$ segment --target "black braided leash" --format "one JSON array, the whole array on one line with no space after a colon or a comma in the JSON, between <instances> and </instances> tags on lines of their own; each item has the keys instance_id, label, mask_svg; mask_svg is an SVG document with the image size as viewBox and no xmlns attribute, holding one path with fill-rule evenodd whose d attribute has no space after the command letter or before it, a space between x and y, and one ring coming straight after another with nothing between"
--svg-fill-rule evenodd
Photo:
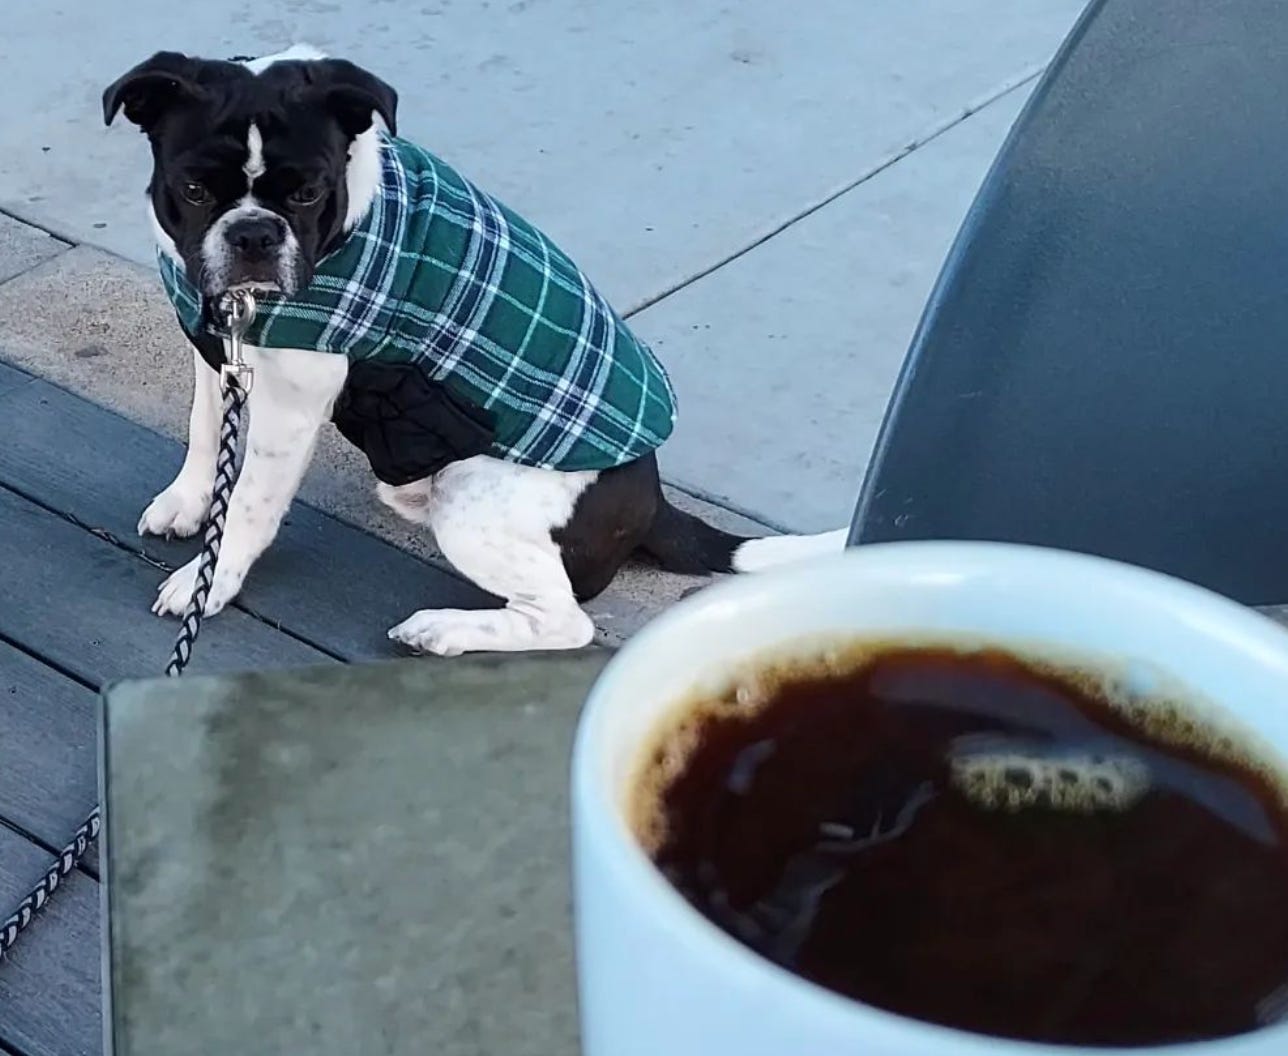
<instances>
[{"instance_id":1,"label":"black braided leash","mask_svg":"<svg viewBox=\"0 0 1288 1056\"><path fill-rule=\"evenodd\" d=\"M229 502L237 476L237 440L247 393L234 368L223 373L223 413L212 501L199 559L195 587L183 616L170 661L165 670L167 677L179 676L188 664L200 629L222 541ZM41 879L0 926L0 958L6 953L54 893L63 879L75 869L99 834L101 826L101 809L96 806Z\"/></svg>"},{"instance_id":2,"label":"black braided leash","mask_svg":"<svg viewBox=\"0 0 1288 1056\"><path fill-rule=\"evenodd\" d=\"M201 549L194 590L183 615L171 659L165 670L165 676L172 677L179 676L190 661L192 649L199 634L221 546L228 506L237 475L237 440L246 393L233 375L227 375L224 389L223 412L212 502Z\"/></svg>"},{"instance_id":3,"label":"black braided leash","mask_svg":"<svg viewBox=\"0 0 1288 1056\"><path fill-rule=\"evenodd\" d=\"M38 912L47 902L62 881L75 867L99 832L101 821L97 806L78 830L72 842L65 847L38 883L0 927L0 957L9 949Z\"/></svg>"}]
</instances>

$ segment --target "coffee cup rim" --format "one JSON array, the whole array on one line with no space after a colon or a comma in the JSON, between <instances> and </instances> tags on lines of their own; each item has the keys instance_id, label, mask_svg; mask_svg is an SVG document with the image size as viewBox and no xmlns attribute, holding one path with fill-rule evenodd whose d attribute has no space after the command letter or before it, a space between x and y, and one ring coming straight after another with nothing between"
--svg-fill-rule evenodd
<instances>
[{"instance_id":1,"label":"coffee cup rim","mask_svg":"<svg viewBox=\"0 0 1288 1056\"><path fill-rule=\"evenodd\" d=\"M1165 574L1097 556L1023 544L983 542L921 541L871 544L750 576L729 578L685 599L649 623L610 660L592 689L578 725L573 752L572 783L577 839L599 842L616 881L647 902L658 926L704 961L717 961L724 977L756 992L788 996L808 1007L809 1014L847 1021L856 1033L928 1045L935 1041L953 1056L1009 1056L1072 1056L1086 1047L989 1036L916 1019L851 999L800 977L747 948L692 907L662 875L631 832L619 799L604 794L599 765L612 700L633 694L627 683L639 661L696 622L736 612L741 603L814 582L830 585L863 577L951 576L965 580L979 573L1051 576L1082 584L1081 589L1107 587L1200 625L1200 629L1222 636L1243 655L1242 660L1276 670L1288 684L1288 632L1267 618L1215 592ZM1157 1046L1104 1048L1095 1051L1151 1056L1258 1056L1277 1043L1288 1052L1288 1021L1234 1037Z\"/></svg>"}]
</instances>

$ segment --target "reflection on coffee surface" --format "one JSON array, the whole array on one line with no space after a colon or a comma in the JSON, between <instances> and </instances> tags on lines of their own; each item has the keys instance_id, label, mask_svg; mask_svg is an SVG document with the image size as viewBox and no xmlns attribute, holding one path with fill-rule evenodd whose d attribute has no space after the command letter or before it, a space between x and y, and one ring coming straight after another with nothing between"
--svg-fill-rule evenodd
<instances>
[{"instance_id":1,"label":"reflection on coffee surface","mask_svg":"<svg viewBox=\"0 0 1288 1056\"><path fill-rule=\"evenodd\" d=\"M665 875L700 912L736 939L800 976L882 1009L986 1034L1084 1046L1158 1044L1233 1035L1288 1018L1288 798L1278 775L1184 699L1136 696L1113 687L1113 673L1051 666L1000 650L868 643L816 660L754 669L716 697L693 700L659 734L633 791L636 833Z\"/></svg>"}]
</instances>

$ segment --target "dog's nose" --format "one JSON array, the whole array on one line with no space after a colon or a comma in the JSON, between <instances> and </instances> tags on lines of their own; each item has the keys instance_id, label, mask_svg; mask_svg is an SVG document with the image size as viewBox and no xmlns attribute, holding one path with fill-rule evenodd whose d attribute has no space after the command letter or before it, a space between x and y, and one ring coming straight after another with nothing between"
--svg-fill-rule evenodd
<instances>
[{"instance_id":1,"label":"dog's nose","mask_svg":"<svg viewBox=\"0 0 1288 1056\"><path fill-rule=\"evenodd\" d=\"M246 260L260 260L265 258L281 246L284 240L284 226L280 220L272 217L251 217L236 221L227 228L226 235L227 242Z\"/></svg>"}]
</instances>

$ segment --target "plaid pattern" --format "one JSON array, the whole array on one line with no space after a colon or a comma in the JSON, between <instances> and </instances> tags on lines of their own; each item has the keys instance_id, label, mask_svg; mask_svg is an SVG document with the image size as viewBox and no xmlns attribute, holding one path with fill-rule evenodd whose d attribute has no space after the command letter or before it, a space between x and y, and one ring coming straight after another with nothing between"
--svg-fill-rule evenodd
<instances>
[{"instance_id":1,"label":"plaid pattern","mask_svg":"<svg viewBox=\"0 0 1288 1056\"><path fill-rule=\"evenodd\" d=\"M564 470L602 470L627 463L656 449L672 433L676 399L665 370L564 253L540 232L429 153L405 141L386 136L382 151L382 188L366 218L337 249L322 260L310 285L289 298L263 296L245 340L261 347L316 349L360 360L373 358L416 363L458 397L492 412L497 423L492 455L522 464ZM163 282L184 327L195 335L204 326L200 293L168 255L158 254Z\"/></svg>"}]
</instances>

